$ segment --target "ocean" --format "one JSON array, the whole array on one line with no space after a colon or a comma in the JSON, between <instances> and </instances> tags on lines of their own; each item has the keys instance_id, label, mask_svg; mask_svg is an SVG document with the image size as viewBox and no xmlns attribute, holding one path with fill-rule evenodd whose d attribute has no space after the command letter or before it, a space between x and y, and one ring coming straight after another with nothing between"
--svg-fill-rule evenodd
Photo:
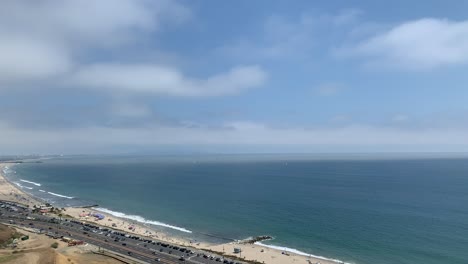
<instances>
[{"instance_id":1,"label":"ocean","mask_svg":"<svg viewBox=\"0 0 468 264\"><path fill-rule=\"evenodd\" d=\"M100 210L150 224L174 235L212 242L225 242L260 235L271 235L274 239L263 243L272 247L339 260L350 263L365 264L377 263L384 264L438 264L443 263L468 264L468 158L406 157L342 156L296 155L188 155L184 156L83 156L48 159L40 163L26 163L14 166L7 171L7 177L25 191L52 202L57 206L98 204Z\"/></svg>"}]
</instances>

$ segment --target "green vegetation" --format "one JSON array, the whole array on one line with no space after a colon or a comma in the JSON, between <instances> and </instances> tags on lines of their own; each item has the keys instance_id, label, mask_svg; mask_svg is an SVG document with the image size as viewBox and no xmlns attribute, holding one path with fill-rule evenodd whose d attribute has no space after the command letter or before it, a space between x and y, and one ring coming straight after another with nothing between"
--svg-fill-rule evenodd
<instances>
[{"instance_id":1,"label":"green vegetation","mask_svg":"<svg viewBox=\"0 0 468 264\"><path fill-rule=\"evenodd\" d=\"M51 244L51 247L55 249L58 248L58 244L59 243L55 242Z\"/></svg>"},{"instance_id":2,"label":"green vegetation","mask_svg":"<svg viewBox=\"0 0 468 264\"><path fill-rule=\"evenodd\" d=\"M9 262L19 257L20 256L22 255L14 254L16 255L8 255L0 256L0 263L4 263Z\"/></svg>"},{"instance_id":3,"label":"green vegetation","mask_svg":"<svg viewBox=\"0 0 468 264\"><path fill-rule=\"evenodd\" d=\"M4 248L8 245L12 244L14 240L23 237L23 234L20 233L15 231L15 230L5 225L1 225L0 223L0 248Z\"/></svg>"},{"instance_id":4,"label":"green vegetation","mask_svg":"<svg viewBox=\"0 0 468 264\"><path fill-rule=\"evenodd\" d=\"M18 232L15 232L12 236L13 239L17 239L23 237L24 235Z\"/></svg>"}]
</instances>

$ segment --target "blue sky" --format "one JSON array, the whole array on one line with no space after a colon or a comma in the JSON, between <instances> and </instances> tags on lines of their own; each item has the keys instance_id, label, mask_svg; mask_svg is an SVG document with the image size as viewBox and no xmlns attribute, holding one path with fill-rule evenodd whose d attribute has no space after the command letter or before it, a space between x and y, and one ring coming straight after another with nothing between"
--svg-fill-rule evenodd
<instances>
[{"instance_id":1,"label":"blue sky","mask_svg":"<svg viewBox=\"0 0 468 264\"><path fill-rule=\"evenodd\" d=\"M361 1L200 1L91 0L87 1L3 1L0 10L0 154L21 153L111 153L171 151L272 152L468 151L468 76L468 22L466 1Z\"/></svg>"}]
</instances>

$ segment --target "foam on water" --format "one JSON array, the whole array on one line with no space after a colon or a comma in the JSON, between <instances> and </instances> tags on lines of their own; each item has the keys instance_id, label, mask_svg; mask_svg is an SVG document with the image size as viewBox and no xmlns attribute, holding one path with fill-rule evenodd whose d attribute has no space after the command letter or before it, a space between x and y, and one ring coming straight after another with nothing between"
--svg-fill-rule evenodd
<instances>
[{"instance_id":1,"label":"foam on water","mask_svg":"<svg viewBox=\"0 0 468 264\"><path fill-rule=\"evenodd\" d=\"M171 225L156 221L148 220L140 216L136 215L128 215L121 212L118 212L110 210L106 208L93 208L95 209L104 213L105 213L118 217L133 220L141 223L154 225L161 226L176 230L187 233L192 233L192 231L181 227Z\"/></svg>"},{"instance_id":2,"label":"foam on water","mask_svg":"<svg viewBox=\"0 0 468 264\"><path fill-rule=\"evenodd\" d=\"M262 246L269 248L292 253L299 255L316 258L319 259L336 262L337 263L348 264L352 264L350 263L341 261L341 260L329 258L324 257L306 253L298 250L296 249L286 247L270 245L259 242L255 242L254 244Z\"/></svg>"},{"instance_id":3,"label":"foam on water","mask_svg":"<svg viewBox=\"0 0 468 264\"><path fill-rule=\"evenodd\" d=\"M8 166L4 166L3 171L2 169L4 175L5 174L6 174L10 172L10 170Z\"/></svg>"},{"instance_id":4,"label":"foam on water","mask_svg":"<svg viewBox=\"0 0 468 264\"><path fill-rule=\"evenodd\" d=\"M65 195L58 194L51 192L47 192L47 193L55 196L69 199L73 199L74 197L65 196Z\"/></svg>"},{"instance_id":5,"label":"foam on water","mask_svg":"<svg viewBox=\"0 0 468 264\"><path fill-rule=\"evenodd\" d=\"M21 179L20 180L20 181L32 184L37 186L41 186L41 184L39 183L34 182Z\"/></svg>"},{"instance_id":6,"label":"foam on water","mask_svg":"<svg viewBox=\"0 0 468 264\"><path fill-rule=\"evenodd\" d=\"M43 190L38 190L41 192L46 192Z\"/></svg>"},{"instance_id":7,"label":"foam on water","mask_svg":"<svg viewBox=\"0 0 468 264\"><path fill-rule=\"evenodd\" d=\"M24 188L32 190L34 188L30 187L24 186L17 182L14 182L14 184L21 188Z\"/></svg>"}]
</instances>

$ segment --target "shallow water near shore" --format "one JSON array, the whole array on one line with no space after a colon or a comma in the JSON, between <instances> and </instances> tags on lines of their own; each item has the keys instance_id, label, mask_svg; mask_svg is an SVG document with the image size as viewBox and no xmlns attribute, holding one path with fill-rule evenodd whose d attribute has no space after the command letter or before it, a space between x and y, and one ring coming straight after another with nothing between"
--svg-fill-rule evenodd
<instances>
[{"instance_id":1,"label":"shallow water near shore","mask_svg":"<svg viewBox=\"0 0 468 264\"><path fill-rule=\"evenodd\" d=\"M49 201L58 206L73 206L98 204L102 211L152 225L179 236L216 242L226 242L258 235L272 235L275 239L262 244L354 263L468 263L466 248L468 242L468 158L376 158L363 157L347 159L343 158L276 155L228 155L224 156L106 157L76 157L45 160L41 163L28 163L17 165L6 172L8 179L27 192Z\"/></svg>"}]
</instances>

